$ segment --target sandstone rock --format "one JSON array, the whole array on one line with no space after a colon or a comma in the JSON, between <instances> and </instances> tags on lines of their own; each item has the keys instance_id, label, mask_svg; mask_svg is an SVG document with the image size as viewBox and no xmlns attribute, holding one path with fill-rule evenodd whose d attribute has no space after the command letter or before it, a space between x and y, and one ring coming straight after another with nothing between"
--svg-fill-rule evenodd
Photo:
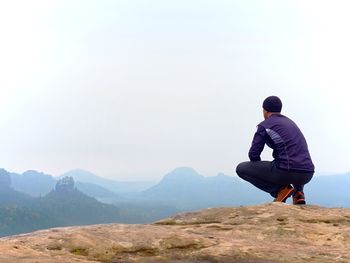
<instances>
[{"instance_id":1,"label":"sandstone rock","mask_svg":"<svg viewBox=\"0 0 350 263\"><path fill-rule=\"evenodd\" d=\"M181 214L149 225L130 225L114 224L59 228L46 230L15 236L0 239L0 262L91 262L109 262L120 263L137 262L154 263L169 262L178 263L237 262L243 263L290 262L350 262L350 209L332 208L325 208L314 206L296 206L278 203L273 203L256 206L233 208L215 208L194 212Z\"/></svg>"}]
</instances>

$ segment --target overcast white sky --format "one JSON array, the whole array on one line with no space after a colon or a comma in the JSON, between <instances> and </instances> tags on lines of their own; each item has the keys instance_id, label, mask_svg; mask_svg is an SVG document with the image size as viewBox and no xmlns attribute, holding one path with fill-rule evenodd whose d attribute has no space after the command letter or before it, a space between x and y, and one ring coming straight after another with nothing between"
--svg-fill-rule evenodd
<instances>
[{"instance_id":1,"label":"overcast white sky","mask_svg":"<svg viewBox=\"0 0 350 263\"><path fill-rule=\"evenodd\" d=\"M166 173L178 166L191 166L205 176L216 175L219 171L234 176L235 165L248 158L247 154L256 126L262 119L261 105L264 98L270 95L280 96L284 104L283 113L291 118L299 125L307 139L318 175L350 172L350 121L349 76L350 68L349 1L280 1L186 0L166 1L162 0L68 1L23 1L0 1L0 167L17 172L33 169L56 175L75 168L87 169L99 175L120 180L158 180ZM271 151L266 151L263 158L270 159Z\"/></svg>"}]
</instances>

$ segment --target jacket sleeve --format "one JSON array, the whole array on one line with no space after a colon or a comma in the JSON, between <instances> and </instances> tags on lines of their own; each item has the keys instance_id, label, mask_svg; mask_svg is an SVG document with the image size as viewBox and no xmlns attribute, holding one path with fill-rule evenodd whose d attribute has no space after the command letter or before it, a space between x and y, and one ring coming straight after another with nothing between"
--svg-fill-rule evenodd
<instances>
[{"instance_id":1,"label":"jacket sleeve","mask_svg":"<svg viewBox=\"0 0 350 263\"><path fill-rule=\"evenodd\" d=\"M264 128L260 125L259 126L258 124L256 133L254 135L251 147L249 151L249 159L252 161L261 161L260 155L264 148L266 141L266 132Z\"/></svg>"}]
</instances>

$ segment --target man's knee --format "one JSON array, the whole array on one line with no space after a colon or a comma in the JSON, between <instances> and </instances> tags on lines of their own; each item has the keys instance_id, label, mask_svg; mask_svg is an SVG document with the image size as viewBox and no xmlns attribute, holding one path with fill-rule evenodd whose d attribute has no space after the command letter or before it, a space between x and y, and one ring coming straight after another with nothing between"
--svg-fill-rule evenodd
<instances>
[{"instance_id":1,"label":"man's knee","mask_svg":"<svg viewBox=\"0 0 350 263\"><path fill-rule=\"evenodd\" d=\"M248 169L247 170L248 164L250 162L243 162L239 164L238 164L236 168L236 172L239 177L243 178L245 174L246 174Z\"/></svg>"}]
</instances>

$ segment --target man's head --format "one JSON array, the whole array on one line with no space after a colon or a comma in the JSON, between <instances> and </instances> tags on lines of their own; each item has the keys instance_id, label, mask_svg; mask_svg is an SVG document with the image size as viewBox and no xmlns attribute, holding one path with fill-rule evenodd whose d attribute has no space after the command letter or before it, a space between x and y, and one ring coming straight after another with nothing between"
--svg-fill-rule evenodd
<instances>
[{"instance_id":1,"label":"man's head","mask_svg":"<svg viewBox=\"0 0 350 263\"><path fill-rule=\"evenodd\" d=\"M263 103L263 113L265 120L273 114L278 114L281 112L282 108L282 103L280 99L276 96L270 96L266 98Z\"/></svg>"}]
</instances>

